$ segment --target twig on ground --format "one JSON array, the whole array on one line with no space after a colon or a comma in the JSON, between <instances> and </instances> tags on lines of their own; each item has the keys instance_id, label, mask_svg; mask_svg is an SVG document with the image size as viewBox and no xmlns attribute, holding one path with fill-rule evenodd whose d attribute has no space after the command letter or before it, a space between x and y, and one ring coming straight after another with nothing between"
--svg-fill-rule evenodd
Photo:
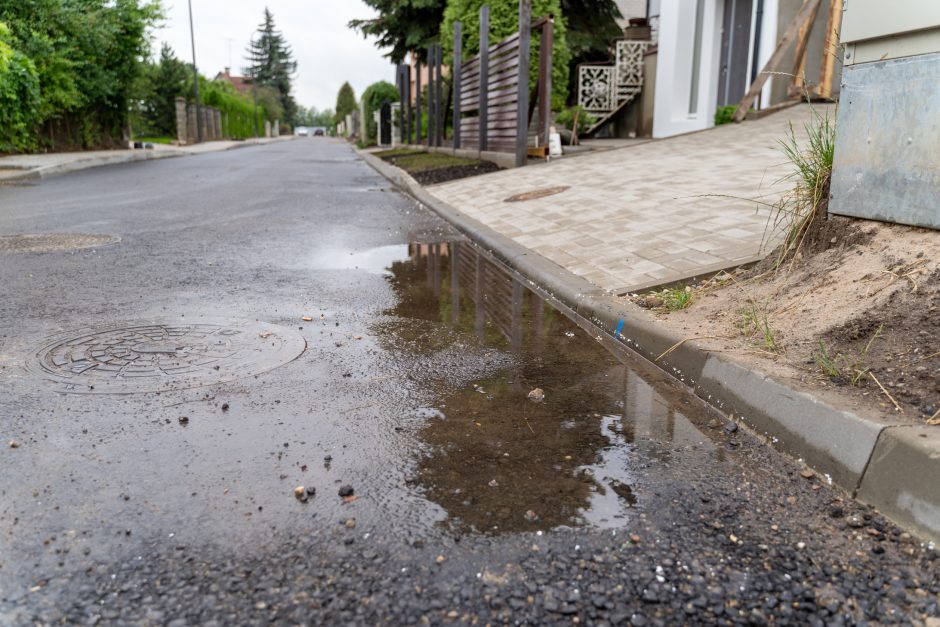
<instances>
[{"instance_id":1,"label":"twig on ground","mask_svg":"<svg viewBox=\"0 0 940 627\"><path fill-rule=\"evenodd\" d=\"M734 336L697 336L683 339L672 346L656 358L653 362L657 362L667 355L680 347L686 342L691 341L709 339L734 339Z\"/></svg>"},{"instance_id":2,"label":"twig on ground","mask_svg":"<svg viewBox=\"0 0 940 627\"><path fill-rule=\"evenodd\" d=\"M927 420L926 424L929 426L933 426L940 425L940 410L938 410Z\"/></svg>"},{"instance_id":3,"label":"twig on ground","mask_svg":"<svg viewBox=\"0 0 940 627\"><path fill-rule=\"evenodd\" d=\"M890 394L873 373L869 371L868 374L872 378L882 391L889 400L893 403L895 407L898 412L903 413L903 411L901 407L898 403Z\"/></svg>"}]
</instances>

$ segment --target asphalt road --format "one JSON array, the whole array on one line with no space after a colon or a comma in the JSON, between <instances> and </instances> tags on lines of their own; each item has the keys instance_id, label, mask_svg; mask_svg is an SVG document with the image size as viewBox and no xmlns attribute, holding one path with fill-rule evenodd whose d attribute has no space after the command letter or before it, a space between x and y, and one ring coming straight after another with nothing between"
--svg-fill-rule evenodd
<instances>
[{"instance_id":1,"label":"asphalt road","mask_svg":"<svg viewBox=\"0 0 940 627\"><path fill-rule=\"evenodd\" d=\"M553 624L789 623L802 625L920 622L940 615L940 558L936 549L907 534L732 425L666 377L600 342L428 212L396 192L338 141L309 139L222 153L102 168L0 191L0 624Z\"/></svg>"}]
</instances>

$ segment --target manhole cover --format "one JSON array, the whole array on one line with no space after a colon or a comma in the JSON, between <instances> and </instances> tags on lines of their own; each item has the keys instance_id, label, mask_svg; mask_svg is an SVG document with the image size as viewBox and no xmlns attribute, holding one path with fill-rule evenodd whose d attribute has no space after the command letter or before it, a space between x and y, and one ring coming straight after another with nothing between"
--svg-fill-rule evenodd
<instances>
[{"instance_id":1,"label":"manhole cover","mask_svg":"<svg viewBox=\"0 0 940 627\"><path fill-rule=\"evenodd\" d=\"M28 367L64 392L81 393L127 393L169 391L222 383L268 371L293 360L305 350L306 342L298 332L279 326L259 323L201 322L196 323L176 322L152 322L116 325L65 333L51 339L32 356Z\"/></svg>"},{"instance_id":2,"label":"manhole cover","mask_svg":"<svg viewBox=\"0 0 940 627\"><path fill-rule=\"evenodd\" d=\"M504 199L504 202L519 202L537 199L558 194L563 192L570 188L567 186L557 186L555 187L543 188L515 195Z\"/></svg>"},{"instance_id":3,"label":"manhole cover","mask_svg":"<svg viewBox=\"0 0 940 627\"><path fill-rule=\"evenodd\" d=\"M7 252L50 252L82 249L98 247L118 242L120 238L115 236L91 234L55 233L51 234L29 234L0 236L0 253Z\"/></svg>"}]
</instances>

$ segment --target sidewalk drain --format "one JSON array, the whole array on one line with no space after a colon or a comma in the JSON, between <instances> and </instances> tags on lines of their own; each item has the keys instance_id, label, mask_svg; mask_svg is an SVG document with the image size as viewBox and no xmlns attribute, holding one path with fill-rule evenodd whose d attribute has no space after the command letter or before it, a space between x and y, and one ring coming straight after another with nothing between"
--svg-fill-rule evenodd
<instances>
[{"instance_id":1,"label":"sidewalk drain","mask_svg":"<svg viewBox=\"0 0 940 627\"><path fill-rule=\"evenodd\" d=\"M145 322L120 324L65 333L50 339L30 357L27 368L63 393L133 393L169 391L222 383L262 373L290 362L302 354L306 347L305 339L296 331L275 325L252 322Z\"/></svg>"},{"instance_id":2,"label":"sidewalk drain","mask_svg":"<svg viewBox=\"0 0 940 627\"><path fill-rule=\"evenodd\" d=\"M570 188L567 186L557 186L555 187L551 187L538 189L508 197L502 202L519 202L537 199L558 194L563 192Z\"/></svg>"},{"instance_id":3,"label":"sidewalk drain","mask_svg":"<svg viewBox=\"0 0 940 627\"><path fill-rule=\"evenodd\" d=\"M32 234L6 235L0 236L0 253L54 252L95 248L115 243L120 241L120 237L108 235L69 233L52 233L48 234Z\"/></svg>"}]
</instances>

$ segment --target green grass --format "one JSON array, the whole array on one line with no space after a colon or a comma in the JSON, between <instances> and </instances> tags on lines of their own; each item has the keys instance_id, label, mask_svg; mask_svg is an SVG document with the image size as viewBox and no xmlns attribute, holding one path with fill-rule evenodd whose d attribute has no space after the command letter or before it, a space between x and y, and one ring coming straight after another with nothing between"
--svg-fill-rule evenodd
<instances>
[{"instance_id":1,"label":"green grass","mask_svg":"<svg viewBox=\"0 0 940 627\"><path fill-rule=\"evenodd\" d=\"M825 118L813 109L813 118L804 128L808 137L808 144L805 148L801 145L791 124L787 135L780 143L782 150L793 167L793 172L783 179L795 182L794 189L775 204L771 220L774 231L781 229L785 235L779 256L775 263L776 270L789 255L798 251L806 238L814 219L824 203L832 168L835 140L835 124L826 113Z\"/></svg>"},{"instance_id":2,"label":"green grass","mask_svg":"<svg viewBox=\"0 0 940 627\"><path fill-rule=\"evenodd\" d=\"M782 350L770 321L769 312L753 301L741 310L739 328L742 334L749 339L757 339L766 351L775 354L780 354Z\"/></svg>"},{"instance_id":3,"label":"green grass","mask_svg":"<svg viewBox=\"0 0 940 627\"><path fill-rule=\"evenodd\" d=\"M448 167L478 165L481 161L438 153L413 152L396 155L386 158L392 163L412 174Z\"/></svg>"},{"instance_id":4,"label":"green grass","mask_svg":"<svg viewBox=\"0 0 940 627\"><path fill-rule=\"evenodd\" d=\"M665 307L671 311L676 311L688 308L693 303L693 295L691 287L687 286L679 286L674 288L666 288L661 291L659 295L662 299Z\"/></svg>"},{"instance_id":5,"label":"green grass","mask_svg":"<svg viewBox=\"0 0 940 627\"><path fill-rule=\"evenodd\" d=\"M884 325L880 325L863 349L850 358L840 354L834 358L830 356L825 345L821 340L818 342L819 350L814 353L814 359L817 365L824 374L831 379L841 379L847 381L854 386L858 386L863 378L867 375L870 370L866 363L874 342L881 337ZM842 368L837 364L837 360L842 361Z\"/></svg>"},{"instance_id":6,"label":"green grass","mask_svg":"<svg viewBox=\"0 0 940 627\"><path fill-rule=\"evenodd\" d=\"M141 142L159 144L170 144L177 139L173 137L135 137L133 141L137 141Z\"/></svg>"}]
</instances>

